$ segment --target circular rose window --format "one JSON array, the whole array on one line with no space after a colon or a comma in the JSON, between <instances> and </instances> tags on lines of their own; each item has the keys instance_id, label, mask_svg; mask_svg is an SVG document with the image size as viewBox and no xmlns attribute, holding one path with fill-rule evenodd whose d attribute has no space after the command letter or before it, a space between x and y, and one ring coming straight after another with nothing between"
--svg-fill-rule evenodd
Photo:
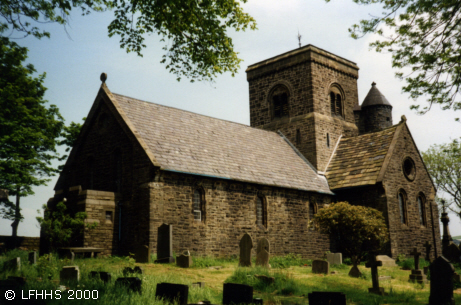
<instances>
[{"instance_id":1,"label":"circular rose window","mask_svg":"<svg viewBox=\"0 0 461 305\"><path fill-rule=\"evenodd\" d=\"M409 157L408 157L404 159L402 166L403 171L405 176L408 180L412 181L415 179L416 171L415 164L413 160Z\"/></svg>"}]
</instances>

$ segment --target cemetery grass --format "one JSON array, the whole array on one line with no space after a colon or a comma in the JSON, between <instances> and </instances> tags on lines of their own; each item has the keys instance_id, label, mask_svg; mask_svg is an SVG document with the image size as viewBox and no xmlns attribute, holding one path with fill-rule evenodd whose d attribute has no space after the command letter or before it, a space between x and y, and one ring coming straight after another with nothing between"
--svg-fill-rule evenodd
<instances>
[{"instance_id":1,"label":"cemetery grass","mask_svg":"<svg viewBox=\"0 0 461 305\"><path fill-rule=\"evenodd\" d=\"M360 278L352 278L347 275L351 267L346 265L330 265L330 271L336 271L336 274L327 276L311 273L310 260L303 260L300 256L292 255L284 257L272 257L270 263L272 267L270 270L258 267L238 268L238 258L234 257L223 259L204 257L193 257L194 264L192 268L184 269L172 264L135 264L133 259L128 257L114 257L91 259L77 259L72 263L52 256L51 260L40 257L37 266L32 266L27 263L27 252L15 250L0 256L0 281L11 275L27 277L27 284L21 290L56 290L59 277L59 271L63 266L74 265L80 266L80 283L67 283L66 286L74 290L98 291L97 300L83 299L67 300L68 293L62 291L60 300L55 299L35 304L111 304L147 304L160 305L165 303L160 300L155 300L156 283L166 282L190 285L195 282L206 282L205 288L189 287L189 304L208 299L213 304L221 304L223 283L228 282L249 284L254 287L254 297L264 298L264 304L308 304L307 295L313 291L338 291L346 294L347 304L404 304L408 305L427 304L429 296L429 284L421 285L408 282L410 271L403 270L399 267L379 267L379 274L391 276L391 280L381 281L381 285L389 295L379 296L367 293L371 283L370 271L363 266L358 267L364 275ZM123 277L122 270L126 267L141 265L144 274L138 276L142 279L142 294L129 292L125 289L114 285L116 278ZM100 281L88 277L90 271L107 271L112 273L112 282L106 286ZM4 261L20 256L22 264L21 271L4 270L3 265ZM276 281L272 284L268 284L253 275L273 276ZM461 303L461 295L455 291L455 302ZM38 276L42 276L42 281L37 281Z\"/></svg>"}]
</instances>

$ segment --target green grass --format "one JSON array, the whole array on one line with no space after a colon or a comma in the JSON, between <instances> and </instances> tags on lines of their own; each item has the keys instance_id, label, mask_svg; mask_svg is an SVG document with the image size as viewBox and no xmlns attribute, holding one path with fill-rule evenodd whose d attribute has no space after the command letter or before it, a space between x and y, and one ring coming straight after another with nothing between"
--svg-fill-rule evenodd
<instances>
[{"instance_id":1,"label":"green grass","mask_svg":"<svg viewBox=\"0 0 461 305\"><path fill-rule=\"evenodd\" d=\"M303 259L299 256L291 254L281 257L270 257L271 270L259 267L247 268L238 268L238 257L219 258L205 257L193 257L193 268L186 269L180 268L173 264L135 264L143 267L142 282L142 294L129 292L126 288L121 288L114 285L116 279L123 276L122 271L127 266L135 266L134 259L127 257L112 257L92 259L76 259L73 264L79 267L81 278L80 282L68 285L70 289L77 290L98 291L98 300L68 300L69 292L61 292L62 299L47 300L45 304L101 304L106 305L123 304L149 304L160 305L165 303L160 300L155 300L156 284L162 282L166 282L190 285L195 282L206 282L206 288L190 287L188 303L194 303L208 299L213 304L221 304L223 282L252 285L255 297L263 297L265 305L286 303L297 304L308 304L307 295L313 291L338 291L346 294L348 305L389 304L421 305L427 304L429 296L429 284L423 285L408 283L409 272L396 267L379 267L379 275L390 275L392 280L381 283L388 295L380 296L369 294L367 289L371 287L370 270L363 266L359 266L363 276L357 279L346 276L352 266L342 265L332 265L329 270L336 271L335 275L320 275L311 273L310 260ZM15 250L0 256L0 279L5 279L10 275L27 277L27 283L23 290L56 290L58 286L56 282L59 278L59 271L63 266L72 264L67 260L62 260L53 255L50 260L46 257L39 258L39 263L33 267L27 263L27 252ZM106 285L99 280L89 278L89 271L107 271L112 273L112 282ZM17 256L21 257L22 267L20 272L3 268L4 262ZM254 275L265 275L275 279L272 284L258 278ZM461 303L461 295L455 294L456 303ZM461 272L461 265L455 265L456 271ZM208 268L213 266L221 266L221 269ZM401 264L411 264L407 263L403 259ZM42 277L41 282L36 278Z\"/></svg>"}]
</instances>

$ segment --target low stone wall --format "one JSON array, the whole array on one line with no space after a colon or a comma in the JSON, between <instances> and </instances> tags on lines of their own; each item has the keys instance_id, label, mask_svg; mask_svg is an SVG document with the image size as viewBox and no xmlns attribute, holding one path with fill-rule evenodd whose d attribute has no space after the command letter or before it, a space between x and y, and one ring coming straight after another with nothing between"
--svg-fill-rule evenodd
<instances>
[{"instance_id":1,"label":"low stone wall","mask_svg":"<svg viewBox=\"0 0 461 305\"><path fill-rule=\"evenodd\" d=\"M29 250L39 250L40 242L40 237L26 237L18 236L17 238L16 245L13 240L12 236L0 236L0 244L3 244L2 248L10 249L17 248L23 248Z\"/></svg>"}]
</instances>

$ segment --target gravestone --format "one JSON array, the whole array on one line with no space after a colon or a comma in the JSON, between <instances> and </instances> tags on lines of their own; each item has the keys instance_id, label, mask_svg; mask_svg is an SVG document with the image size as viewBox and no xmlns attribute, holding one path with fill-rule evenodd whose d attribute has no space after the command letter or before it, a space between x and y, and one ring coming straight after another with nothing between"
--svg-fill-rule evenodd
<instances>
[{"instance_id":1,"label":"gravestone","mask_svg":"<svg viewBox=\"0 0 461 305\"><path fill-rule=\"evenodd\" d=\"M29 252L28 257L29 264L34 265L36 264L37 260L37 252L33 251L35 252Z\"/></svg>"},{"instance_id":2,"label":"gravestone","mask_svg":"<svg viewBox=\"0 0 461 305\"><path fill-rule=\"evenodd\" d=\"M269 268L269 264L270 252L269 253L270 246L269 242L266 238L262 238L258 241L257 250L256 265L258 266L262 266L268 268Z\"/></svg>"},{"instance_id":3,"label":"gravestone","mask_svg":"<svg viewBox=\"0 0 461 305\"><path fill-rule=\"evenodd\" d=\"M342 253L328 253L327 256L327 260L330 264L331 265L341 265L342 263Z\"/></svg>"},{"instance_id":4,"label":"gravestone","mask_svg":"<svg viewBox=\"0 0 461 305\"><path fill-rule=\"evenodd\" d=\"M416 268L412 270L410 275L409 277L411 282L424 283L427 281L426 276L423 271L419 269L419 257L421 254L421 252L418 252L416 247L415 249L409 254L414 256L415 267Z\"/></svg>"},{"instance_id":5,"label":"gravestone","mask_svg":"<svg viewBox=\"0 0 461 305\"><path fill-rule=\"evenodd\" d=\"M22 270L21 269L21 261L20 257L17 257L15 258L5 262L4 265L4 269L18 271Z\"/></svg>"},{"instance_id":6,"label":"gravestone","mask_svg":"<svg viewBox=\"0 0 461 305\"><path fill-rule=\"evenodd\" d=\"M320 260L314 260L312 263L312 273L321 274L329 274L329 263L328 261Z\"/></svg>"},{"instance_id":7,"label":"gravestone","mask_svg":"<svg viewBox=\"0 0 461 305\"><path fill-rule=\"evenodd\" d=\"M192 287L203 288L205 287L205 282L195 282L197 283L192 283Z\"/></svg>"},{"instance_id":8,"label":"gravestone","mask_svg":"<svg viewBox=\"0 0 461 305\"><path fill-rule=\"evenodd\" d=\"M308 294L309 305L346 305L346 297L344 293L338 292L319 292L315 291L313 292Z\"/></svg>"},{"instance_id":9,"label":"gravestone","mask_svg":"<svg viewBox=\"0 0 461 305\"><path fill-rule=\"evenodd\" d=\"M143 273L141 268L139 266L135 266L134 268L129 267L125 267L122 272L124 275L125 276L132 274L141 274Z\"/></svg>"},{"instance_id":10,"label":"gravestone","mask_svg":"<svg viewBox=\"0 0 461 305\"><path fill-rule=\"evenodd\" d=\"M172 255L173 254L172 243L172 239L173 235L172 231L173 227L172 225L163 224L158 228L157 249L157 259L154 263L174 263L175 261Z\"/></svg>"},{"instance_id":11,"label":"gravestone","mask_svg":"<svg viewBox=\"0 0 461 305\"><path fill-rule=\"evenodd\" d=\"M430 253L432 245L430 242L426 241L424 245L425 249L426 249L426 253L425 260L429 262L431 262Z\"/></svg>"},{"instance_id":12,"label":"gravestone","mask_svg":"<svg viewBox=\"0 0 461 305\"><path fill-rule=\"evenodd\" d=\"M135 259L136 263L149 263L150 261L150 251L149 246L145 245L144 245L137 247L135 254Z\"/></svg>"},{"instance_id":13,"label":"gravestone","mask_svg":"<svg viewBox=\"0 0 461 305\"><path fill-rule=\"evenodd\" d=\"M109 272L105 272L91 271L90 273L90 277L95 278L97 278L101 280L105 283L109 283L111 280L111 274Z\"/></svg>"},{"instance_id":14,"label":"gravestone","mask_svg":"<svg viewBox=\"0 0 461 305\"><path fill-rule=\"evenodd\" d=\"M158 283L156 291L156 298L161 299L170 303L181 305L187 305L188 291L189 287L186 285L166 283Z\"/></svg>"},{"instance_id":15,"label":"gravestone","mask_svg":"<svg viewBox=\"0 0 461 305\"><path fill-rule=\"evenodd\" d=\"M239 266L242 267L251 267L252 263L251 262L251 250L253 247L253 243L251 237L246 233L245 233L240 241L239 245L240 251Z\"/></svg>"},{"instance_id":16,"label":"gravestone","mask_svg":"<svg viewBox=\"0 0 461 305\"><path fill-rule=\"evenodd\" d=\"M253 302L253 287L248 285L241 284L227 283L223 283L223 305L238 304L249 304Z\"/></svg>"},{"instance_id":17,"label":"gravestone","mask_svg":"<svg viewBox=\"0 0 461 305\"><path fill-rule=\"evenodd\" d=\"M62 270L60 272L60 282L63 283L71 281L72 282L78 282L80 278L79 266L64 266Z\"/></svg>"},{"instance_id":18,"label":"gravestone","mask_svg":"<svg viewBox=\"0 0 461 305\"><path fill-rule=\"evenodd\" d=\"M453 296L453 282L454 268L452 264L443 256L439 256L430 266L430 288L429 305L433 305L448 304L453 305L455 304Z\"/></svg>"},{"instance_id":19,"label":"gravestone","mask_svg":"<svg viewBox=\"0 0 461 305\"><path fill-rule=\"evenodd\" d=\"M461 251L456 244L452 243L443 249L443 256L453 263L460 263L461 261Z\"/></svg>"},{"instance_id":20,"label":"gravestone","mask_svg":"<svg viewBox=\"0 0 461 305\"><path fill-rule=\"evenodd\" d=\"M395 267L399 266L395 263L395 260L386 255L377 255L376 257L376 261L381 261L383 267Z\"/></svg>"},{"instance_id":21,"label":"gravestone","mask_svg":"<svg viewBox=\"0 0 461 305\"><path fill-rule=\"evenodd\" d=\"M191 267L193 263L192 260L192 258L189 251L187 250L185 251L184 251L182 255L178 256L176 259L176 263L178 267L187 268Z\"/></svg>"},{"instance_id":22,"label":"gravestone","mask_svg":"<svg viewBox=\"0 0 461 305\"><path fill-rule=\"evenodd\" d=\"M371 268L371 272L372 282L373 287L368 289L369 293L372 293L380 295L385 295L384 288L379 287L379 283L378 266L382 266L382 261L376 261L376 257L375 255L370 253L370 259L366 264L366 268Z\"/></svg>"},{"instance_id":23,"label":"gravestone","mask_svg":"<svg viewBox=\"0 0 461 305\"><path fill-rule=\"evenodd\" d=\"M141 295L142 291L142 280L137 277L126 277L122 278L118 278L115 283L116 286L123 286L130 290L134 292L139 292Z\"/></svg>"}]
</instances>

